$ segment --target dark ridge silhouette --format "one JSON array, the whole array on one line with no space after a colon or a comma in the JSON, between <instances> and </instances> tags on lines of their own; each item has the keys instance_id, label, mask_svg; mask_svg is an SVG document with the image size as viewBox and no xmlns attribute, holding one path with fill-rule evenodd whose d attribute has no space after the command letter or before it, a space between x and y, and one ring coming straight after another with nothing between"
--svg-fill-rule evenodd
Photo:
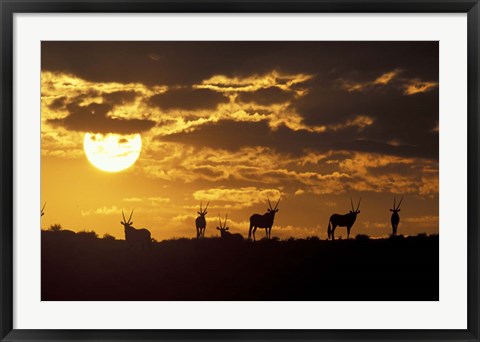
<instances>
[{"instance_id":1,"label":"dark ridge silhouette","mask_svg":"<svg viewBox=\"0 0 480 342\"><path fill-rule=\"evenodd\" d=\"M125 238L130 247L134 247L135 246L139 246L143 248L147 248L151 247L151 241L152 243L151 235L150 231L145 228L137 229L133 227L133 223L131 220L133 213L133 209L128 220L126 220L123 210L122 211L123 221L119 222L124 226Z\"/></svg>"},{"instance_id":2,"label":"dark ridge silhouette","mask_svg":"<svg viewBox=\"0 0 480 342\"><path fill-rule=\"evenodd\" d=\"M215 228L220 231L220 235L223 240L230 241L242 241L244 240L242 235L238 233L233 234L228 231L230 227L226 227L228 214L225 215L225 219L223 225L219 213L219 223L220 227Z\"/></svg>"},{"instance_id":3,"label":"dark ridge silhouette","mask_svg":"<svg viewBox=\"0 0 480 342\"><path fill-rule=\"evenodd\" d=\"M354 209L353 202L351 198L351 210L348 214L342 215L338 214L334 214L330 217L328 227L327 234L329 239L335 240L334 234L337 226L342 227L347 227L347 239L349 239L351 229L356 220L357 214L361 213L360 212L359 207L361 202L361 198L360 198L356 209Z\"/></svg>"},{"instance_id":4,"label":"dark ridge silhouette","mask_svg":"<svg viewBox=\"0 0 480 342\"><path fill-rule=\"evenodd\" d=\"M197 217L195 221L197 234L197 238L204 238L204 236L206 228L206 222L205 215L207 214L207 210L209 203L208 201L206 206L203 210L202 207L202 203L201 201L200 207L200 211L197 212L199 216Z\"/></svg>"},{"instance_id":5,"label":"dark ridge silhouette","mask_svg":"<svg viewBox=\"0 0 480 342\"><path fill-rule=\"evenodd\" d=\"M41 286L41 300L46 301L148 301L193 300L216 301L267 301L360 300L365 301L386 300L439 301L439 253L438 235L432 236L405 237L400 235L386 239L362 239L338 240L334 243L314 237L281 241L277 239L264 239L253 243L247 240L229 243L222 238L188 239L168 240L153 244L151 249L130 248L126 240L110 240L64 230L54 231L42 231Z\"/></svg>"},{"instance_id":6,"label":"dark ridge silhouette","mask_svg":"<svg viewBox=\"0 0 480 342\"><path fill-rule=\"evenodd\" d=\"M252 233L253 228L253 237L254 241L256 241L255 237L255 233L258 228L265 229L266 235L266 239L271 239L271 231L276 213L279 212L277 208L280 201L280 198L277 203L273 209L268 197L267 199L269 207L264 215L258 214L253 214L250 218L250 224L248 238L250 241Z\"/></svg>"},{"instance_id":7,"label":"dark ridge silhouette","mask_svg":"<svg viewBox=\"0 0 480 342\"><path fill-rule=\"evenodd\" d=\"M395 236L397 235L397 230L400 220L400 218L398 212L400 212L400 206L403 200L403 196L401 199L397 207L396 204L396 200L394 196L394 201L393 208L389 210L392 212L391 220L392 228L392 235Z\"/></svg>"}]
</instances>

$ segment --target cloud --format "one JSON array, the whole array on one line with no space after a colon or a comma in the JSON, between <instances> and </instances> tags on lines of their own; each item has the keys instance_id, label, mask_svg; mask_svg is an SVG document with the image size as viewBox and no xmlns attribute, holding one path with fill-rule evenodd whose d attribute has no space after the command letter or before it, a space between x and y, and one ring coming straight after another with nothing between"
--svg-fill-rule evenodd
<instances>
[{"instance_id":1,"label":"cloud","mask_svg":"<svg viewBox=\"0 0 480 342\"><path fill-rule=\"evenodd\" d=\"M54 100L50 103L49 107L54 110L58 110L64 108L65 108L67 97L65 96L55 97Z\"/></svg>"},{"instance_id":2,"label":"cloud","mask_svg":"<svg viewBox=\"0 0 480 342\"><path fill-rule=\"evenodd\" d=\"M368 229L368 228L383 229L387 228L388 227L387 223L383 222L377 222L363 221L363 226Z\"/></svg>"},{"instance_id":3,"label":"cloud","mask_svg":"<svg viewBox=\"0 0 480 342\"><path fill-rule=\"evenodd\" d=\"M366 140L362 138L364 130L373 128L373 119L361 116L335 127L343 130L338 132L334 130L319 132L314 132L303 129L293 130L283 125L278 126L274 129L270 127L267 120L256 122L237 122L226 120L206 123L192 130L161 136L154 138L160 141L182 143L180 144L202 147L207 147L232 151L237 151L242 148L259 146L270 148L278 152L290 154L302 154L309 150L318 153L325 153L332 150L367 152L406 156L434 157L439 152L432 146L421 147L405 145L394 146L385 141Z\"/></svg>"},{"instance_id":4,"label":"cloud","mask_svg":"<svg viewBox=\"0 0 480 342\"><path fill-rule=\"evenodd\" d=\"M371 81L363 82L356 82L348 80L341 78L337 80L340 87L349 92L360 92L371 89L375 87L388 85L393 79L397 77L400 72L399 70L395 70L384 73Z\"/></svg>"},{"instance_id":5,"label":"cloud","mask_svg":"<svg viewBox=\"0 0 480 342\"><path fill-rule=\"evenodd\" d=\"M130 198L124 198L123 201L129 203L138 203L144 205L158 206L159 205L170 203L170 198L160 197L132 197Z\"/></svg>"},{"instance_id":6,"label":"cloud","mask_svg":"<svg viewBox=\"0 0 480 342\"><path fill-rule=\"evenodd\" d=\"M414 193L426 198L438 194L438 162L412 157L391 156L374 153L339 151L318 152L318 154L310 150L302 154L285 154L267 147L243 147L233 151L207 147L195 147L191 145L180 145L175 143L155 142L158 146L155 150L142 155L143 172L152 177L174 182L180 180L185 183L192 183L200 181L228 187L235 187L242 184L249 184L257 186L285 187L281 190L293 194L300 189L307 194L339 194L353 191L386 192L394 194ZM157 154L166 157L162 159L154 158Z\"/></svg>"},{"instance_id":7,"label":"cloud","mask_svg":"<svg viewBox=\"0 0 480 342\"><path fill-rule=\"evenodd\" d=\"M82 134L75 132L69 132L63 129L59 129L54 131L45 130L42 124L41 141L42 156L51 156L66 159L77 159L84 156L83 142L83 138Z\"/></svg>"},{"instance_id":8,"label":"cloud","mask_svg":"<svg viewBox=\"0 0 480 342\"><path fill-rule=\"evenodd\" d=\"M358 82L370 82L385 90L379 94L363 94L346 92L333 86L341 72L346 80L349 73L344 71L314 72L287 72L276 68L264 73L243 73L234 76L215 74L195 84L183 87L160 85L147 87L141 84L127 83L97 83L58 73L42 72L42 95L42 103L51 104L59 94L68 94L64 105L75 105L82 108L97 104L115 106L105 115L109 120L95 120L94 125L99 132L106 130L104 126L111 124L115 130L129 130L127 125L141 126L134 129L144 131L151 130L167 140L181 138L183 134L198 134L223 128L225 121L257 122L260 126L250 125L237 126L259 133L255 136L247 132L242 133L253 141L236 144L254 146L255 140L262 140L260 146L272 146L280 141L277 150L288 153L302 153L306 149L312 149L318 152L336 149L438 158L438 134L431 129L438 123L438 90L432 89L421 96L404 96L398 88L399 77L396 70L401 68L404 79L426 79L420 69L417 77L411 77L412 69L402 65L389 72L380 72L358 69L356 78L367 78ZM64 108L59 99L58 110L45 111L46 123L73 129L87 129ZM294 95L287 102L266 104L240 102L242 98L254 98L255 94L271 91ZM179 95L183 91L208 91L199 101L204 101L203 108L197 108ZM164 105L167 109L154 105L149 99L167 99ZM211 96L221 96L222 102L206 100ZM140 120L135 122L122 122L131 119ZM293 142L290 148L285 141ZM260 125L267 124L265 131ZM175 108L181 106L192 109ZM228 97L217 92L227 93ZM225 144L226 138L219 145ZM182 112L188 110L188 115Z\"/></svg>"},{"instance_id":9,"label":"cloud","mask_svg":"<svg viewBox=\"0 0 480 342\"><path fill-rule=\"evenodd\" d=\"M351 158L345 159L339 163L340 169L348 173L352 176L353 180L350 185L352 190L361 191L386 192L397 194L415 193L421 196L430 196L438 194L438 163L427 160L381 155L362 153L357 153ZM424 169L431 169L432 171L425 172Z\"/></svg>"},{"instance_id":10,"label":"cloud","mask_svg":"<svg viewBox=\"0 0 480 342\"><path fill-rule=\"evenodd\" d=\"M154 61L159 62L162 58L162 56L158 54L154 53L151 53L147 55L148 58Z\"/></svg>"},{"instance_id":11,"label":"cloud","mask_svg":"<svg viewBox=\"0 0 480 342\"><path fill-rule=\"evenodd\" d=\"M47 123L65 128L67 130L105 134L109 133L128 134L139 133L150 130L156 123L151 120L112 118L108 116L109 112L113 109L113 105L105 103L92 103L85 106L74 104L69 104L67 108L69 112L68 116L64 118L52 119L48 119Z\"/></svg>"},{"instance_id":12,"label":"cloud","mask_svg":"<svg viewBox=\"0 0 480 342\"><path fill-rule=\"evenodd\" d=\"M111 206L107 207L108 206L104 206L96 209L84 211L82 209L81 214L82 216L99 215L104 215L117 214L122 211L121 210L115 206Z\"/></svg>"},{"instance_id":13,"label":"cloud","mask_svg":"<svg viewBox=\"0 0 480 342\"><path fill-rule=\"evenodd\" d=\"M438 216L426 215L427 216L411 217L407 218L406 217L405 222L418 223L427 223L438 222L439 218Z\"/></svg>"},{"instance_id":14,"label":"cloud","mask_svg":"<svg viewBox=\"0 0 480 342\"><path fill-rule=\"evenodd\" d=\"M208 79L203 80L200 84L195 85L196 88L205 89L211 89L219 92L234 93L239 93L243 96L247 96L248 102L254 97L261 100L267 95L273 96L277 98L283 97L287 93L291 91L300 96L304 94L305 88L301 85L313 78L313 75L305 74L301 73L295 74L282 73L275 70L272 70L262 75L256 74L251 75L230 77L222 74L217 74ZM247 93L256 93L251 99ZM285 93L281 93L277 90L283 90Z\"/></svg>"},{"instance_id":15,"label":"cloud","mask_svg":"<svg viewBox=\"0 0 480 342\"><path fill-rule=\"evenodd\" d=\"M336 124L328 126L328 128L333 130L335 131L342 130L346 128L354 127L361 131L362 130L367 127L373 124L375 120L372 118L368 116L364 115L358 115L353 118L354 119L349 119L345 122L344 123Z\"/></svg>"},{"instance_id":16,"label":"cloud","mask_svg":"<svg viewBox=\"0 0 480 342\"><path fill-rule=\"evenodd\" d=\"M417 227L425 229L426 228L434 228L438 229L439 223L439 217L435 215L422 215L424 216L407 217L402 220L406 223L404 224L413 225Z\"/></svg>"},{"instance_id":17,"label":"cloud","mask_svg":"<svg viewBox=\"0 0 480 342\"><path fill-rule=\"evenodd\" d=\"M421 96L406 96L395 87L386 87L380 94L352 92L347 92L333 88L327 83L313 85L305 96L292 103L291 111L297 113L302 119L305 126L324 126L335 129L354 128L352 124L359 124L363 125L363 130L338 131L337 135L324 135L324 140L340 141L342 146L350 140L358 142L356 147L352 146L355 150L421 156L436 159L438 158L438 135L431 129L437 125L439 112L438 97L438 89L432 89ZM399 141L403 143L398 146L389 146L389 141ZM356 118L362 118L368 120L356 121ZM356 145L352 143L348 145Z\"/></svg>"},{"instance_id":18,"label":"cloud","mask_svg":"<svg viewBox=\"0 0 480 342\"><path fill-rule=\"evenodd\" d=\"M214 201L229 202L237 209L250 207L260 203L266 203L269 198L272 203L272 207L281 198L282 194L280 190L272 188L270 189L262 189L254 187L245 187L243 188L212 188L204 190L199 190L193 193L193 198L198 201ZM229 208L224 206L222 207Z\"/></svg>"},{"instance_id":19,"label":"cloud","mask_svg":"<svg viewBox=\"0 0 480 342\"><path fill-rule=\"evenodd\" d=\"M435 88L439 86L437 82L423 82L418 79L414 79L414 80L409 81L407 85L405 85L405 89L404 94L407 95L414 95L420 93L424 93L430 91Z\"/></svg>"},{"instance_id":20,"label":"cloud","mask_svg":"<svg viewBox=\"0 0 480 342\"><path fill-rule=\"evenodd\" d=\"M293 93L285 91L277 87L272 86L272 87L260 89L253 92L244 92L240 93L237 99L242 102L247 102L245 103L253 102L262 105L266 106L271 105L277 103L283 103L287 102L293 98Z\"/></svg>"},{"instance_id":21,"label":"cloud","mask_svg":"<svg viewBox=\"0 0 480 342\"><path fill-rule=\"evenodd\" d=\"M167 110L177 109L186 110L199 110L206 109L213 110L221 103L225 103L229 101L229 99L220 93L207 89L178 88L180 89L173 89L164 93L158 94L151 97L150 102L154 105L162 109Z\"/></svg>"},{"instance_id":22,"label":"cloud","mask_svg":"<svg viewBox=\"0 0 480 342\"><path fill-rule=\"evenodd\" d=\"M383 74L377 78L373 81L373 84L378 85L386 85L390 83L400 72L399 70L395 70Z\"/></svg>"},{"instance_id":23,"label":"cloud","mask_svg":"<svg viewBox=\"0 0 480 342\"><path fill-rule=\"evenodd\" d=\"M223 41L136 41L46 41L41 43L42 61L42 70L68 73L77 75L89 81L129 83L140 83L151 86L160 84L171 85L199 84L215 75L223 75L231 79L248 75L266 75L274 69L286 75L309 74L324 74L328 72L356 70L369 73L367 80L376 79L387 71L402 69L404 78L413 75L422 79L433 79L438 73L438 42L412 41L357 41L322 41Z\"/></svg>"},{"instance_id":24,"label":"cloud","mask_svg":"<svg viewBox=\"0 0 480 342\"><path fill-rule=\"evenodd\" d=\"M105 93L104 92L103 97L106 101L115 105L122 105L133 102L137 96L138 94L134 91L116 91L114 92Z\"/></svg>"},{"instance_id":25,"label":"cloud","mask_svg":"<svg viewBox=\"0 0 480 342\"><path fill-rule=\"evenodd\" d=\"M421 178L421 184L418 190L419 195L424 196L428 196L430 197L434 195L439 193L438 171L433 175L426 176Z\"/></svg>"}]
</instances>

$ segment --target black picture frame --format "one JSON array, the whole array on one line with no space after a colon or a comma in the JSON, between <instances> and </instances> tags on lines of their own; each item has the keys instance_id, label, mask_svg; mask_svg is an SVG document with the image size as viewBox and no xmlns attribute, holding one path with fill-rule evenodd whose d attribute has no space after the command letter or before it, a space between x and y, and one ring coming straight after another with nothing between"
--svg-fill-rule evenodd
<instances>
[{"instance_id":1,"label":"black picture frame","mask_svg":"<svg viewBox=\"0 0 480 342\"><path fill-rule=\"evenodd\" d=\"M75 1L59 0L0 0L1 20L1 89L0 93L1 113L1 172L0 183L1 205L0 213L1 217L0 237L1 245L0 337L1 341L70 341L160 340L164 341L225 340L250 341L283 340L354 341L358 340L433 341L480 341L479 292L479 201L479 110L479 30L480 5L478 0L407 0L403 1L389 0L261 0L257 1L247 0L145 0L141 1L129 0L112 1L108 0L79 0ZM23 330L13 329L13 195L13 62L13 17L15 13L111 13L137 13L148 12L171 13L226 13L230 12L285 13L319 12L330 13L467 13L468 17L468 198L468 326L466 330Z\"/></svg>"}]
</instances>

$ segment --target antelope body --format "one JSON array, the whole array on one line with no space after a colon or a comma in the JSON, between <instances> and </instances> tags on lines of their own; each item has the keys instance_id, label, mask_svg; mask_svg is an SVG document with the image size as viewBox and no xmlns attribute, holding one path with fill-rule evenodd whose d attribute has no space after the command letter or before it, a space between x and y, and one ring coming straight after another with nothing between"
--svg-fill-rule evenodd
<instances>
[{"instance_id":1,"label":"antelope body","mask_svg":"<svg viewBox=\"0 0 480 342\"><path fill-rule=\"evenodd\" d=\"M356 211L353 206L353 202L351 200L351 205L352 209L349 213L342 215L338 214L334 214L330 216L328 227L328 239L335 240L334 235L335 230L337 226L342 227L347 227L347 239L349 238L350 232L352 227L356 220L357 214L360 213L359 206L360 206L361 198L358 203Z\"/></svg>"},{"instance_id":2,"label":"antelope body","mask_svg":"<svg viewBox=\"0 0 480 342\"><path fill-rule=\"evenodd\" d=\"M151 247L151 235L150 231L145 228L137 229L132 226L133 222L131 220L133 213L133 209L130 216L128 220L126 220L124 214L123 209L122 211L123 221L119 222L124 226L125 239L130 246L137 244L143 247Z\"/></svg>"},{"instance_id":3,"label":"antelope body","mask_svg":"<svg viewBox=\"0 0 480 342\"><path fill-rule=\"evenodd\" d=\"M401 199L397 207L396 204L396 200L394 196L394 202L393 209L389 209L392 213L391 219L392 229L392 235L395 236L397 235L397 230L400 219L398 212L400 211L400 206L402 202L403 198L403 196Z\"/></svg>"},{"instance_id":4,"label":"antelope body","mask_svg":"<svg viewBox=\"0 0 480 342\"><path fill-rule=\"evenodd\" d=\"M228 231L229 227L226 226L227 222L227 214L226 214L224 223L222 224L220 217L220 213L219 216L219 221L220 227L215 228L220 231L220 235L222 239L229 241L243 241L243 237L241 234L237 233L233 234Z\"/></svg>"},{"instance_id":5,"label":"antelope body","mask_svg":"<svg viewBox=\"0 0 480 342\"><path fill-rule=\"evenodd\" d=\"M271 204L268 198L267 198L269 206L266 213L262 215L260 214L253 214L250 218L250 224L248 238L250 241L252 233L253 228L253 238L255 242L255 233L258 228L265 229L267 239L270 239L271 235L271 231L273 224L276 212L278 212L277 208L280 201L280 198L275 206L276 207L272 208Z\"/></svg>"},{"instance_id":6,"label":"antelope body","mask_svg":"<svg viewBox=\"0 0 480 342\"><path fill-rule=\"evenodd\" d=\"M202 209L202 203L201 201L200 207L200 211L197 212L199 216L197 217L195 221L197 234L197 238L203 238L205 233L206 227L206 222L205 215L207 214L207 210L209 203L209 201L204 209Z\"/></svg>"}]
</instances>

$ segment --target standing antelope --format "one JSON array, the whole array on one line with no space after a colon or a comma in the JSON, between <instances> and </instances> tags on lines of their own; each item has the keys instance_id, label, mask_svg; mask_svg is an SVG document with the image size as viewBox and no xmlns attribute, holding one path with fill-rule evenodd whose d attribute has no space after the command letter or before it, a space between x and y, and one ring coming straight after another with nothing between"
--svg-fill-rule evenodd
<instances>
[{"instance_id":1,"label":"standing antelope","mask_svg":"<svg viewBox=\"0 0 480 342\"><path fill-rule=\"evenodd\" d=\"M335 240L334 235L335 230L337 226L342 227L347 227L347 240L349 237L351 228L355 222L357 216L360 212L359 208L361 201L361 197L358 203L356 211L353 206L353 202L351 199L351 206L352 210L347 214L343 215L337 214L333 214L330 218L328 226L328 239Z\"/></svg>"},{"instance_id":2,"label":"standing antelope","mask_svg":"<svg viewBox=\"0 0 480 342\"><path fill-rule=\"evenodd\" d=\"M220 231L220 235L222 239L229 241L243 241L243 237L241 234L237 233L233 234L229 232L228 233L229 227L226 227L227 221L227 214L226 214L224 222L222 226L221 218L219 213L219 221L220 227L215 228Z\"/></svg>"},{"instance_id":3,"label":"standing antelope","mask_svg":"<svg viewBox=\"0 0 480 342\"><path fill-rule=\"evenodd\" d=\"M397 235L397 230L400 219L398 212L400 211L400 206L402 202L403 198L403 196L401 199L397 207L396 204L396 199L394 196L394 202L393 209L389 209L392 213L391 219L392 229L392 235L395 236Z\"/></svg>"},{"instance_id":4,"label":"standing antelope","mask_svg":"<svg viewBox=\"0 0 480 342\"><path fill-rule=\"evenodd\" d=\"M196 212L200 215L195 220L197 234L197 238L203 238L205 233L206 227L206 222L205 215L207 214L207 210L209 203L208 201L206 206L203 210L202 207L202 203L201 201L200 207L200 211Z\"/></svg>"},{"instance_id":5,"label":"standing antelope","mask_svg":"<svg viewBox=\"0 0 480 342\"><path fill-rule=\"evenodd\" d=\"M132 226L133 222L131 220L133 213L133 209L130 216L128 220L126 220L123 210L122 211L123 221L119 222L124 226L125 239L130 246L131 246L137 243L142 247L151 247L151 235L150 231L145 228L137 229Z\"/></svg>"},{"instance_id":6,"label":"standing antelope","mask_svg":"<svg viewBox=\"0 0 480 342\"><path fill-rule=\"evenodd\" d=\"M277 208L280 201L279 199L275 207L276 208L272 208L271 203L267 197L269 207L266 213L262 215L258 214L253 214L250 218L250 224L248 238L250 241L252 233L252 227L253 229L253 238L255 242L255 233L257 228L265 229L267 239L270 239L271 235L271 231L273 224L276 212L278 212Z\"/></svg>"},{"instance_id":7,"label":"standing antelope","mask_svg":"<svg viewBox=\"0 0 480 342\"><path fill-rule=\"evenodd\" d=\"M44 214L44 210L46 205L46 202L45 202L41 210L41 216L45 215Z\"/></svg>"}]
</instances>

